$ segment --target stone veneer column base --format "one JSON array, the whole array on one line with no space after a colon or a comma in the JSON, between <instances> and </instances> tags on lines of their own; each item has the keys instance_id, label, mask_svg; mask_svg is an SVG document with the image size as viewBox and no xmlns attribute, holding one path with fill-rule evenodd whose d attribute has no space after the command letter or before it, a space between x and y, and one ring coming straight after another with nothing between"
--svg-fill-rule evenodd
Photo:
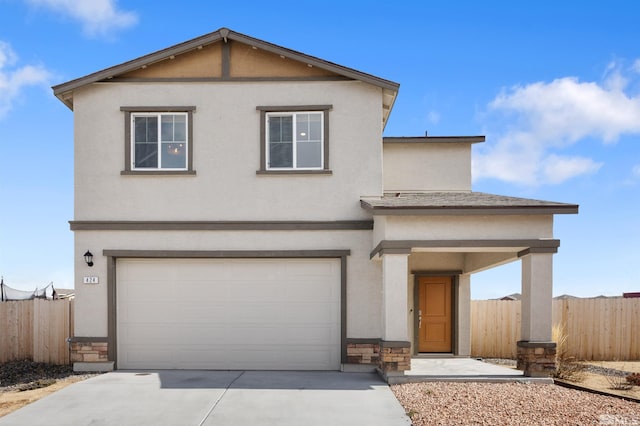
<instances>
[{"instance_id":1,"label":"stone veneer column base","mask_svg":"<svg viewBox=\"0 0 640 426\"><path fill-rule=\"evenodd\" d=\"M411 369L411 356L410 349L411 343L402 341L395 342L380 340L380 360L379 369L384 373L403 373L403 372Z\"/></svg>"},{"instance_id":2,"label":"stone veneer column base","mask_svg":"<svg viewBox=\"0 0 640 426\"><path fill-rule=\"evenodd\" d=\"M378 340L372 341L368 341L362 338L362 341L358 341L355 343L347 343L347 363L352 364L360 364L371 365L374 367L379 365L380 353L380 345Z\"/></svg>"},{"instance_id":3,"label":"stone veneer column base","mask_svg":"<svg viewBox=\"0 0 640 426\"><path fill-rule=\"evenodd\" d=\"M69 339L70 349L70 360L74 365L74 371L108 371L113 370L113 362L109 361L108 356L108 343L106 338L82 337L73 337Z\"/></svg>"},{"instance_id":4,"label":"stone veneer column base","mask_svg":"<svg viewBox=\"0 0 640 426\"><path fill-rule=\"evenodd\" d=\"M525 377L548 377L553 375L556 370L556 342L541 342L517 341L517 368L523 370Z\"/></svg>"}]
</instances>

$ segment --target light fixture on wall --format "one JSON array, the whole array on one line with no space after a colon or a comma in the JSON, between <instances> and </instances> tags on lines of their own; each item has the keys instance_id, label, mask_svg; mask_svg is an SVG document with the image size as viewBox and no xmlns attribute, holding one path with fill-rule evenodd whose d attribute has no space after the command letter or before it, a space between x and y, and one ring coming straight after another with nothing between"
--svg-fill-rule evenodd
<instances>
[{"instance_id":1,"label":"light fixture on wall","mask_svg":"<svg viewBox=\"0 0 640 426\"><path fill-rule=\"evenodd\" d=\"M93 255L88 249L84 255L84 259L88 266L91 267L93 266Z\"/></svg>"}]
</instances>

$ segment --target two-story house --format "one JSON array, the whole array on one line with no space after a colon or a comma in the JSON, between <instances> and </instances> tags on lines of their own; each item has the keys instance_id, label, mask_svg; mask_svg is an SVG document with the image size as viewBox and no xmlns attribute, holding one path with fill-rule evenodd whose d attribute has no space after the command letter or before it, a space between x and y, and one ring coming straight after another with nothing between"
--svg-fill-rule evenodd
<instances>
[{"instance_id":1,"label":"two-story house","mask_svg":"<svg viewBox=\"0 0 640 426\"><path fill-rule=\"evenodd\" d=\"M75 166L75 210L70 226L75 238L76 315L71 347L76 370L143 369L237 369L354 370L378 368L390 376L410 369L411 357L423 354L470 355L470 281L474 273L519 259L522 264L522 341L518 343L525 375L544 374L555 351L551 336L552 258L560 243L552 236L554 214L577 213L577 205L476 193L471 190L471 146L485 137L382 137L400 86L396 83L222 28L211 33L53 87L55 95L74 112Z\"/></svg>"}]
</instances>

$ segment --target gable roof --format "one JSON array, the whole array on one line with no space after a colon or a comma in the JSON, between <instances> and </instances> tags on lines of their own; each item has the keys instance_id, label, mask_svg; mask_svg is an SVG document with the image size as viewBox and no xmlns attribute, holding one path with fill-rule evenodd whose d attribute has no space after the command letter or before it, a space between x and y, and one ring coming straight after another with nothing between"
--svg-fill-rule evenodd
<instances>
[{"instance_id":1,"label":"gable roof","mask_svg":"<svg viewBox=\"0 0 640 426\"><path fill-rule=\"evenodd\" d=\"M52 87L55 95L73 111L73 92L77 89L98 82L110 81L117 77L162 61L200 49L208 45L222 42L226 44L231 40L250 46L254 49L261 50L314 67L330 72L345 79L361 81L381 88L383 93L383 123L386 123L399 89L399 84L394 82L324 60L239 33L226 28L221 28L213 32L143 56L87 75ZM235 80L224 73L220 80Z\"/></svg>"},{"instance_id":2,"label":"gable roof","mask_svg":"<svg viewBox=\"0 0 640 426\"><path fill-rule=\"evenodd\" d=\"M456 214L460 215L517 214L577 214L579 205L490 194L479 192L426 192L424 193L405 193L385 194L381 197L361 197L361 205L364 209L369 210L374 214L391 215L429 215Z\"/></svg>"}]
</instances>

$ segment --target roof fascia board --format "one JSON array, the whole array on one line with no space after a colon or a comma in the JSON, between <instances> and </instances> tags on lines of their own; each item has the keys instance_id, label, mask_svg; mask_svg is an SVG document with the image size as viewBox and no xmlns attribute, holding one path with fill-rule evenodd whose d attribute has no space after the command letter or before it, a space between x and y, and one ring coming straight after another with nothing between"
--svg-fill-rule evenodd
<instances>
[{"instance_id":1,"label":"roof fascia board","mask_svg":"<svg viewBox=\"0 0 640 426\"><path fill-rule=\"evenodd\" d=\"M349 68L328 61L277 45L242 34L230 30L228 36L229 39L241 42L275 54L282 55L295 60L302 62L358 80L360 80L382 88L397 91L399 87L397 83Z\"/></svg>"},{"instance_id":2,"label":"roof fascia board","mask_svg":"<svg viewBox=\"0 0 640 426\"><path fill-rule=\"evenodd\" d=\"M365 201L361 199L361 206L365 209L370 211L375 215L380 215L431 216L454 215L459 216L482 215L542 215L565 214L578 214L578 205L529 207L513 207L509 206L499 207L417 207L413 208L409 207L380 207L372 206Z\"/></svg>"},{"instance_id":3,"label":"roof fascia board","mask_svg":"<svg viewBox=\"0 0 640 426\"><path fill-rule=\"evenodd\" d=\"M409 137L383 137L383 143L458 143L464 143L471 144L485 142L485 136L480 135L476 136L441 136Z\"/></svg>"},{"instance_id":4,"label":"roof fascia board","mask_svg":"<svg viewBox=\"0 0 640 426\"><path fill-rule=\"evenodd\" d=\"M222 39L219 30L199 37L137 58L96 72L83 77L66 82L52 87L56 96L60 99L60 94L73 90L84 85L92 83L134 70L144 65L148 65L162 60L174 55L178 55L197 48L199 46L213 43Z\"/></svg>"},{"instance_id":5,"label":"roof fascia board","mask_svg":"<svg viewBox=\"0 0 640 426\"><path fill-rule=\"evenodd\" d=\"M85 85L113 77L136 69L144 65L148 65L165 59L169 57L181 54L207 44L229 39L254 46L258 48L324 69L346 77L365 82L395 92L399 90L399 84L394 82L371 75L311 56L223 28L216 31L143 56L52 87L55 96L72 109L72 103L65 94Z\"/></svg>"}]
</instances>

